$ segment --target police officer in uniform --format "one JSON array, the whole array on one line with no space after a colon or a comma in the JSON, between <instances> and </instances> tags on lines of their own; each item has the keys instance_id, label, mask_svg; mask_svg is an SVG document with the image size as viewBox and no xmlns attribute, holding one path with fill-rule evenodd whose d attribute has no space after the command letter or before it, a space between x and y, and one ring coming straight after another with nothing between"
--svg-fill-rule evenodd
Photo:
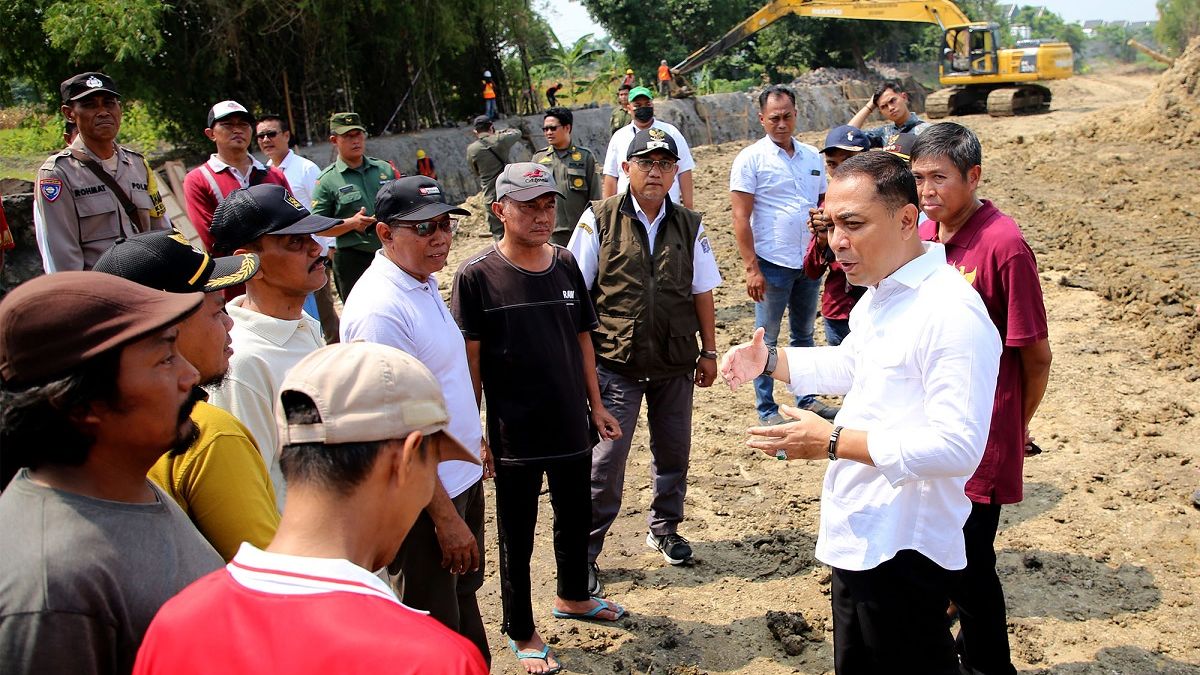
<instances>
[{"instance_id":1,"label":"police officer in uniform","mask_svg":"<svg viewBox=\"0 0 1200 675\"><path fill-rule=\"evenodd\" d=\"M571 135L574 115L567 108L557 107L548 110L545 114L542 131L550 145L534 153L532 161L545 166L552 171L556 184L565 187L565 198L556 199L556 221L550 242L565 247L580 217L591 201L601 199L602 185L594 156L589 149L572 144Z\"/></svg>"},{"instance_id":2,"label":"police officer in uniform","mask_svg":"<svg viewBox=\"0 0 1200 675\"><path fill-rule=\"evenodd\" d=\"M143 155L116 144L122 113L120 95L112 79L100 72L84 72L61 82L62 112L67 121L77 125L78 135L65 149L49 157L39 169L36 196L39 226L34 230L46 273L70 270L89 270L103 253L119 238L170 227L154 176Z\"/></svg>"},{"instance_id":3,"label":"police officer in uniform","mask_svg":"<svg viewBox=\"0 0 1200 675\"><path fill-rule=\"evenodd\" d=\"M333 255L333 270L338 293L344 303L356 282L370 265L381 244L375 231L374 207L376 194L383 184L403 176L390 162L365 155L366 131L357 112L334 113L330 119L331 136L329 140L337 148L338 158L320 174L313 192L312 213L343 220L343 226L336 229L336 251Z\"/></svg>"},{"instance_id":4,"label":"police officer in uniform","mask_svg":"<svg viewBox=\"0 0 1200 675\"><path fill-rule=\"evenodd\" d=\"M630 108L629 93L633 87L629 84L623 84L619 87L618 94L618 105L614 106L610 118L610 135L615 134L617 130L631 123L632 119L632 114Z\"/></svg>"}]
</instances>

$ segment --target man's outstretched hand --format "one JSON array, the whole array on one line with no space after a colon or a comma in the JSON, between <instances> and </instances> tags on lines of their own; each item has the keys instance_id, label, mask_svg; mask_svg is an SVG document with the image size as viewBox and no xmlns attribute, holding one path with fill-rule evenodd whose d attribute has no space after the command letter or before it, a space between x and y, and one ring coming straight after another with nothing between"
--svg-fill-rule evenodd
<instances>
[{"instance_id":1,"label":"man's outstretched hand","mask_svg":"<svg viewBox=\"0 0 1200 675\"><path fill-rule=\"evenodd\" d=\"M761 327L755 330L751 341L732 347L722 358L719 365L719 371L721 376L729 386L731 390L746 382L751 381L762 374L766 364L768 352L764 339L765 330Z\"/></svg>"}]
</instances>

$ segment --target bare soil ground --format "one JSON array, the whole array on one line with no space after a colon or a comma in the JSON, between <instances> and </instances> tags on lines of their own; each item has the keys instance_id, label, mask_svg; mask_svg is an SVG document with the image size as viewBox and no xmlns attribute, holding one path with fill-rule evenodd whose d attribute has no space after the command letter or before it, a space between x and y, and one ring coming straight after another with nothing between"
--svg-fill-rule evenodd
<instances>
[{"instance_id":1,"label":"bare soil ground","mask_svg":"<svg viewBox=\"0 0 1200 675\"><path fill-rule=\"evenodd\" d=\"M1054 83L1054 105L1048 114L1014 118L962 117L955 120L978 131L986 156L981 194L1018 219L1039 259L1055 358L1050 387L1032 429L1046 453L1026 461L1026 501L1004 509L998 540L999 570L1006 589L1013 660L1023 673L1200 673L1200 512L1191 506L1191 494L1200 484L1195 465L1200 436L1200 318L1197 314L1200 297L1200 160L1196 125L1182 104L1194 105L1196 74L1114 71ZM628 468L624 512L613 528L600 561L608 594L631 612L616 626L556 620L549 615L555 587L548 500L543 500L534 569L534 601L540 629L570 673L824 673L832 671L829 570L813 558L823 463L776 462L744 447L744 428L755 423L752 392L716 386L696 393L692 463L684 534L694 542L697 561L692 567L671 567L644 545L649 455L644 423L638 429ZM753 306L746 296L730 225L726 177L740 143L696 149L696 195L726 280L716 293L720 349L745 340L752 330ZM500 610L493 514L489 511L488 579L481 593L497 673L522 673L499 632ZM468 233L455 243L450 269L487 242ZM1193 88L1183 96L1155 85L1171 77ZM824 134L811 132L801 139L818 145Z\"/></svg>"}]
</instances>

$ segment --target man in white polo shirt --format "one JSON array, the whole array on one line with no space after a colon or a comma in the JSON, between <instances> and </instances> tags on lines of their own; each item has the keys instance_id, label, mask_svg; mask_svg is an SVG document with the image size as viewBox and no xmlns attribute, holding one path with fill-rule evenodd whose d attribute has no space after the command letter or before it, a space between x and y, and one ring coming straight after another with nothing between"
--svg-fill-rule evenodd
<instances>
[{"instance_id":1,"label":"man in white polo shirt","mask_svg":"<svg viewBox=\"0 0 1200 675\"><path fill-rule=\"evenodd\" d=\"M447 204L439 182L421 175L388 181L375 196L376 231L382 246L346 301L341 322L342 342L363 341L385 344L412 354L432 372L441 385L450 414L449 433L467 448L480 453L486 467L453 460L439 465L440 484L389 567L405 605L429 611L435 618L475 643L490 664L490 652L476 596L483 582L483 540L484 506L482 479L491 476L491 462L484 445L479 412L468 364L464 338L439 293L435 273L443 269L458 222L452 218L470 213Z\"/></svg>"},{"instance_id":2,"label":"man in white polo shirt","mask_svg":"<svg viewBox=\"0 0 1200 675\"><path fill-rule=\"evenodd\" d=\"M731 349L721 362L721 373L732 388L763 374L789 384L792 390L846 395L844 403L833 424L811 412L783 406L790 423L751 428L749 445L779 459L830 460L823 487L816 557L833 568L831 595L834 625L834 663L837 674L891 672L958 675L958 660L945 616L955 572L966 566L963 526L972 508L963 488L981 460L987 439L1001 348L999 336L978 293L946 261L944 245L922 242L917 231L917 189L906 162L888 152L864 152L843 162L833 174L824 208L835 224L827 239L850 282L869 289L850 314L851 334L838 347L776 349L765 344L761 327L750 342Z\"/></svg>"},{"instance_id":3,"label":"man in white polo shirt","mask_svg":"<svg viewBox=\"0 0 1200 675\"><path fill-rule=\"evenodd\" d=\"M693 171L695 163L686 140L676 127L655 118L652 92L647 87L635 87L629 93L629 100L633 108L633 120L613 134L607 148L603 169L604 176L602 190L603 197L608 198L627 190L630 176L623 166L627 159L628 150L638 131L655 128L663 130L674 139L679 155L675 177L668 192L671 202L693 209Z\"/></svg>"},{"instance_id":4,"label":"man in white polo shirt","mask_svg":"<svg viewBox=\"0 0 1200 675\"><path fill-rule=\"evenodd\" d=\"M734 232L745 271L747 293L755 303L755 326L765 328L765 342L773 347L777 343L784 311L789 313L790 346L795 347L812 347L821 279L808 279L803 270L803 262L811 237L808 225L809 211L817 207L826 187L824 164L816 148L795 141L796 113L794 93L786 87L774 84L759 95L759 120L767 135L740 152L731 167L730 186ZM787 421L780 413L773 396L773 379L760 376L754 383L758 416L763 423L778 424ZM797 399L797 405L831 419L835 410L818 401L807 391Z\"/></svg>"}]
</instances>

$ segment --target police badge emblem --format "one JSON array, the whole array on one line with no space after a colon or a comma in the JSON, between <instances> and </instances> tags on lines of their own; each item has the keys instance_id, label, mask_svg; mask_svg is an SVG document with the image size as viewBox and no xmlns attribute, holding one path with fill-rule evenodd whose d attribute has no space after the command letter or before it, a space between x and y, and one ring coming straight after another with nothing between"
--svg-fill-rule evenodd
<instances>
[{"instance_id":1,"label":"police badge emblem","mask_svg":"<svg viewBox=\"0 0 1200 675\"><path fill-rule=\"evenodd\" d=\"M99 88L103 86L103 82L98 78L94 76L90 76L85 82L85 85L90 88Z\"/></svg>"}]
</instances>

